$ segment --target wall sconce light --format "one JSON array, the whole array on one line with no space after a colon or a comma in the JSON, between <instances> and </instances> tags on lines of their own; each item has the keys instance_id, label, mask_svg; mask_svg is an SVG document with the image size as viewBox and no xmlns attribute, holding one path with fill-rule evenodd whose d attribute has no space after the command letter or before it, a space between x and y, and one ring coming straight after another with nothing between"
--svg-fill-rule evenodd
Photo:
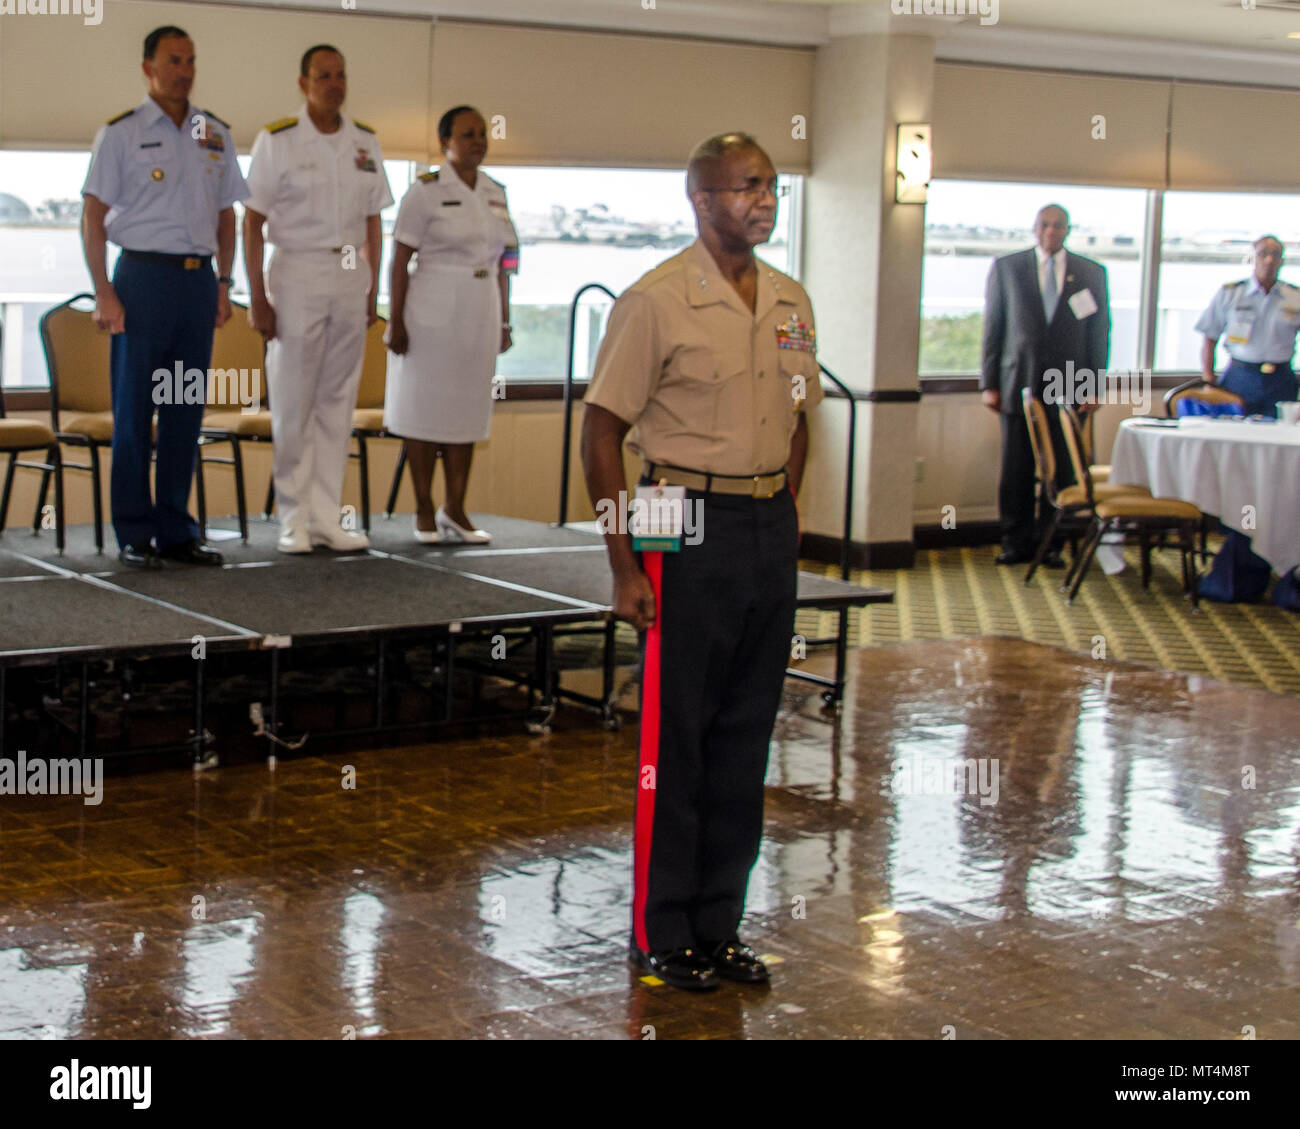
<instances>
[{"instance_id":1,"label":"wall sconce light","mask_svg":"<svg viewBox=\"0 0 1300 1129\"><path fill-rule=\"evenodd\" d=\"M932 170L931 126L928 122L915 124L899 124L897 128L896 172L896 203L925 203Z\"/></svg>"}]
</instances>

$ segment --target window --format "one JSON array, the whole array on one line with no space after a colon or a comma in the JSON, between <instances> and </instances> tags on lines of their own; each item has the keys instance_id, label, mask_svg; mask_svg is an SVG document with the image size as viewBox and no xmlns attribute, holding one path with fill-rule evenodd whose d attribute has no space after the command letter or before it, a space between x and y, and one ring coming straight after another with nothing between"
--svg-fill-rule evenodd
<instances>
[{"instance_id":1,"label":"window","mask_svg":"<svg viewBox=\"0 0 1300 1129\"><path fill-rule=\"evenodd\" d=\"M81 190L89 163L89 153L45 153L16 151L0 153L0 318L3 322L3 387L47 387L48 379L39 334L39 320L46 310L90 286L88 272L84 262L80 238Z\"/></svg>"},{"instance_id":2,"label":"window","mask_svg":"<svg viewBox=\"0 0 1300 1129\"><path fill-rule=\"evenodd\" d=\"M1164 198L1155 370L1200 372L1203 336L1195 331L1195 324L1221 286L1253 275L1253 240L1271 233L1286 242L1290 255L1299 241L1296 218L1300 197L1282 195L1168 192ZM1285 258L1280 276L1288 282L1288 266ZM1218 365L1220 372L1227 359L1220 350Z\"/></svg>"},{"instance_id":3,"label":"window","mask_svg":"<svg viewBox=\"0 0 1300 1129\"><path fill-rule=\"evenodd\" d=\"M1037 211L1047 203L1058 203L1070 213L1072 229L1066 243L1067 250L1099 261L1107 270L1112 323L1110 369L1137 368L1143 237L1147 194L1145 190L940 180L931 182L927 204L922 287L922 318L919 373L926 376L979 372L985 287L989 270L995 257L1034 246L1032 227Z\"/></svg>"},{"instance_id":4,"label":"window","mask_svg":"<svg viewBox=\"0 0 1300 1129\"><path fill-rule=\"evenodd\" d=\"M488 173L505 185L521 243L521 268L511 287L515 346L498 360L498 372L509 379L562 380L567 362L568 307L579 286L598 281L617 293L696 238L694 220L681 171L550 168L492 168ZM39 337L39 319L46 309L91 286L80 243L81 189L89 162L89 153L0 153L0 308L5 328L3 377L4 387L45 387L49 383ZM801 177L780 177L789 194L779 201L777 225L770 241L758 249L762 259L793 275ZM405 161L384 162L395 204L382 213L384 247L380 273L379 310L387 315L393 227L401 199L425 166ZM580 378L589 374L610 302L597 293L584 310L576 347L575 370ZM234 262L232 298L246 304L249 295L240 234ZM243 209L236 205L237 232L242 232ZM238 158L246 175L250 157ZM110 244L110 275L116 253Z\"/></svg>"},{"instance_id":5,"label":"window","mask_svg":"<svg viewBox=\"0 0 1300 1129\"><path fill-rule=\"evenodd\" d=\"M89 153L0 152L0 315L4 329L2 382L5 388L47 388L48 375L39 335L39 319L48 309L92 287L80 240L81 190L89 164ZM396 202L380 215L385 236L390 238L401 198L413 181L416 165L406 161L385 161L385 169ZM243 205L235 205L237 243L232 273L232 298L246 305L250 297L242 247ZM380 275L380 312L386 312L391 239L386 237ZM108 269L111 278L118 251L109 243ZM241 171L247 175L250 159L247 155L238 158Z\"/></svg>"},{"instance_id":6,"label":"window","mask_svg":"<svg viewBox=\"0 0 1300 1129\"><path fill-rule=\"evenodd\" d=\"M566 368L569 306L579 287L597 281L618 294L659 263L692 243L696 234L693 210L685 194L685 179L682 171L521 168L492 168L489 173L506 187L510 210L521 240L521 263L511 291L515 346L498 360L497 372L508 379L563 380ZM779 182L796 190L778 201L777 224L770 241L757 249L761 259L790 274L799 177L782 177ZM595 291L593 301L581 311L575 350L575 373L580 380L589 374L610 304Z\"/></svg>"}]
</instances>

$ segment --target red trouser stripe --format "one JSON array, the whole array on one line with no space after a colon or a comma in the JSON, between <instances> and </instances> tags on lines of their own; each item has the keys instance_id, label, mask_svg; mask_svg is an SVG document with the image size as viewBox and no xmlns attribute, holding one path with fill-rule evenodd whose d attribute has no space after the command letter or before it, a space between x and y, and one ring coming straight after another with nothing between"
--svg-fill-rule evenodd
<instances>
[{"instance_id":1,"label":"red trouser stripe","mask_svg":"<svg viewBox=\"0 0 1300 1129\"><path fill-rule=\"evenodd\" d=\"M636 944L644 952L650 951L645 922L645 917L657 782L660 724L662 600L662 552L645 552L643 556L643 566L654 595L656 613L654 622L647 632L640 710L640 742L634 839L634 894L633 919Z\"/></svg>"}]
</instances>

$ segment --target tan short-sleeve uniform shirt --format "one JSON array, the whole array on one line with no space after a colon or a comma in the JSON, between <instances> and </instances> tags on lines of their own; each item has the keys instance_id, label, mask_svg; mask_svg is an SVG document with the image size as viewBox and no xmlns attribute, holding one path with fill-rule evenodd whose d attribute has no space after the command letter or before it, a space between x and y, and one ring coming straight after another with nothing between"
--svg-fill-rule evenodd
<instances>
[{"instance_id":1,"label":"tan short-sleeve uniform shirt","mask_svg":"<svg viewBox=\"0 0 1300 1129\"><path fill-rule=\"evenodd\" d=\"M815 349L815 331L810 299L797 281L759 261L756 308L751 313L700 240L650 272L621 295L613 308L584 403L599 405L633 426L628 447L647 462L718 475L745 476L774 473L786 465L799 413L817 405L822 399Z\"/></svg>"}]
</instances>

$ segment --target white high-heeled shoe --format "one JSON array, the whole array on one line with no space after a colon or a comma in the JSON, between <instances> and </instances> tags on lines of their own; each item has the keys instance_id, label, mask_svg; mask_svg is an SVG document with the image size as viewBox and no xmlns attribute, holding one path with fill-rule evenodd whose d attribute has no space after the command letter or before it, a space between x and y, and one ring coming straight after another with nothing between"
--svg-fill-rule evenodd
<instances>
[{"instance_id":1,"label":"white high-heeled shoe","mask_svg":"<svg viewBox=\"0 0 1300 1129\"><path fill-rule=\"evenodd\" d=\"M442 541L476 544L486 544L491 542L492 538L489 532L479 529L466 529L455 522L448 516L444 508L439 507L435 516L435 521Z\"/></svg>"},{"instance_id":2,"label":"white high-heeled shoe","mask_svg":"<svg viewBox=\"0 0 1300 1129\"><path fill-rule=\"evenodd\" d=\"M418 526L417 518L413 514L412 523L412 529L417 542L428 544L434 544L439 543L441 539L440 534L436 529L431 531L427 530L421 530Z\"/></svg>"}]
</instances>

